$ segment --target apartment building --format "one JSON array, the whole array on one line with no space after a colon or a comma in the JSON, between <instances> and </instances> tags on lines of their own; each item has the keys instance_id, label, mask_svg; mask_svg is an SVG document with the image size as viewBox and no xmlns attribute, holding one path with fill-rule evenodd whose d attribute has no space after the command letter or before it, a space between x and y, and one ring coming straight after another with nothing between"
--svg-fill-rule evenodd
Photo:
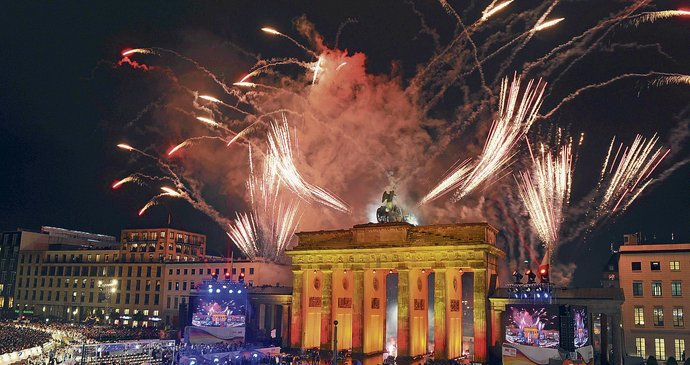
<instances>
[{"instance_id":1,"label":"apartment building","mask_svg":"<svg viewBox=\"0 0 690 365\"><path fill-rule=\"evenodd\" d=\"M672 356L679 360L685 356L686 344L690 339L690 324L685 325L684 312L690 310L690 247L690 243L656 244L640 244L635 235L625 235L624 245L620 247L618 267L620 287L624 290L625 301L622 308L625 348L626 353L645 358L653 354L659 361L665 361Z\"/></svg>"},{"instance_id":2,"label":"apartment building","mask_svg":"<svg viewBox=\"0 0 690 365\"><path fill-rule=\"evenodd\" d=\"M206 236L204 235L170 228L154 228L150 229L126 229L121 231L121 252L122 262L152 262L195 261L203 258L206 251Z\"/></svg>"},{"instance_id":3,"label":"apartment building","mask_svg":"<svg viewBox=\"0 0 690 365\"><path fill-rule=\"evenodd\" d=\"M149 326L166 323L172 325L178 325L179 310L182 303L187 303L190 292L197 283L217 277L237 280L241 277L248 286L271 286L290 287L292 282L292 274L289 266L272 263L215 259L203 256L206 248L206 236L198 234L167 228L166 229L122 230L121 246L108 249L61 244L54 244L46 246L33 246L18 250L13 308L17 314L62 319L78 322L88 319L109 320L119 324L135 326Z\"/></svg>"},{"instance_id":4,"label":"apartment building","mask_svg":"<svg viewBox=\"0 0 690 365\"><path fill-rule=\"evenodd\" d=\"M61 228L44 226L38 231L19 229L12 231L2 232L0 236L0 309L3 316L7 315L15 310L15 291L18 281L20 251L31 250L45 251L50 247L57 249L69 247L90 248L94 247L112 249L117 245L115 237L111 236L71 230ZM23 276L21 283L25 282ZM23 275L23 268L20 275Z\"/></svg>"}]
</instances>

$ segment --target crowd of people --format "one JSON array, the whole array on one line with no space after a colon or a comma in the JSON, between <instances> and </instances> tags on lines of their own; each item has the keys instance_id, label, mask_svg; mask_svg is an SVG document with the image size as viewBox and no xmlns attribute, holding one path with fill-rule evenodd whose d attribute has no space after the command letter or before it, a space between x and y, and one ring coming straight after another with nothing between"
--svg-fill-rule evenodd
<instances>
[{"instance_id":1,"label":"crowd of people","mask_svg":"<svg viewBox=\"0 0 690 365\"><path fill-rule=\"evenodd\" d=\"M20 325L12 323L0 322L0 324L10 326L19 326L44 333L56 335L55 337L59 337L70 343L84 343L113 342L131 339L155 339L159 338L159 331L154 328L139 328L121 327L67 324L54 322L49 323L39 322L34 322Z\"/></svg>"},{"instance_id":2,"label":"crowd of people","mask_svg":"<svg viewBox=\"0 0 690 365\"><path fill-rule=\"evenodd\" d=\"M25 350L33 347L40 346L50 341L51 335L44 331L13 323L4 323L0 322L0 355L2 354Z\"/></svg>"},{"instance_id":3,"label":"crowd of people","mask_svg":"<svg viewBox=\"0 0 690 365\"><path fill-rule=\"evenodd\" d=\"M238 351L240 349L246 348L237 343L217 343L215 344L186 344L180 345L179 351L180 355L192 356L193 355L202 355L206 354L223 353Z\"/></svg>"}]
</instances>

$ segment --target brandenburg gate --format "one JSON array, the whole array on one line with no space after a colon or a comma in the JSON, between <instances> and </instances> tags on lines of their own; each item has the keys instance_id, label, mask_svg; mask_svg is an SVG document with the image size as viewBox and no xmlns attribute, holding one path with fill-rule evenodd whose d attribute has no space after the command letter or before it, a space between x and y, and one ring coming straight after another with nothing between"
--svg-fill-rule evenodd
<instances>
[{"instance_id":1,"label":"brandenburg gate","mask_svg":"<svg viewBox=\"0 0 690 365\"><path fill-rule=\"evenodd\" d=\"M333 345L333 321L338 320L337 342L339 349L351 349L353 353L366 355L384 352L386 331L386 276L395 273L398 281L397 350L399 361L429 353L428 275L434 273L433 342L435 360L458 358L462 355L463 322L462 313L462 274L468 272L473 272L474 362L487 362L488 295L496 283L497 259L506 254L495 246L497 229L486 223L451 224L422 226L414 226L405 222L355 225L352 229L298 233L299 244L287 253L291 258L294 277L291 313L290 346L294 348L331 350Z\"/></svg>"}]
</instances>

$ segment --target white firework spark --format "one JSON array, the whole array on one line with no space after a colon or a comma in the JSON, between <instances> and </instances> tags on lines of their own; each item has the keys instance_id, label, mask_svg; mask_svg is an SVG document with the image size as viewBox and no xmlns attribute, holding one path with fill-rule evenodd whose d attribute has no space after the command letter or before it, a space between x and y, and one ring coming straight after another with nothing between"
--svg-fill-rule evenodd
<instances>
[{"instance_id":1,"label":"white firework spark","mask_svg":"<svg viewBox=\"0 0 690 365\"><path fill-rule=\"evenodd\" d=\"M611 155L615 141L614 137L609 148L602 168L599 186L604 188L598 210L600 215L614 214L627 208L640 194L652 180L651 175L658 165L668 154L670 150L657 146L658 138L656 134L648 140L639 135L636 136L633 142L629 147L619 144L616 154L611 159Z\"/></svg>"},{"instance_id":2,"label":"white firework spark","mask_svg":"<svg viewBox=\"0 0 690 365\"><path fill-rule=\"evenodd\" d=\"M268 163L274 164L276 173L279 175L283 183L302 199L309 201L315 201L324 205L342 212L350 212L349 206L339 198L324 189L306 182L294 163L289 126L284 114L282 123L272 123L268 138L268 144L267 159Z\"/></svg>"},{"instance_id":3,"label":"white firework spark","mask_svg":"<svg viewBox=\"0 0 690 365\"><path fill-rule=\"evenodd\" d=\"M518 187L519 194L529 215L531 224L538 236L550 251L557 245L561 226L563 221L564 211L569 201L571 191L573 162L572 143L567 143L561 147L557 154L553 154L550 149L535 158L530 150L532 157L532 166L530 170L522 171L515 177Z\"/></svg>"}]
</instances>

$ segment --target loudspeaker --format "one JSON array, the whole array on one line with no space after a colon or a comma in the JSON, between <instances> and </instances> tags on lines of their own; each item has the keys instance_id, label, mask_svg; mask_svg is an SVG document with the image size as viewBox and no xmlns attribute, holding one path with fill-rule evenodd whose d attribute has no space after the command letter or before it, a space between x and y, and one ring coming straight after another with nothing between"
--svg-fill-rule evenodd
<instances>
[{"instance_id":1,"label":"loudspeaker","mask_svg":"<svg viewBox=\"0 0 690 365\"><path fill-rule=\"evenodd\" d=\"M560 320L559 336L560 338L560 347L564 350L568 352L575 352L575 327L574 320L572 316L572 312L569 305L562 305L559 310L560 314L559 318Z\"/></svg>"}]
</instances>

